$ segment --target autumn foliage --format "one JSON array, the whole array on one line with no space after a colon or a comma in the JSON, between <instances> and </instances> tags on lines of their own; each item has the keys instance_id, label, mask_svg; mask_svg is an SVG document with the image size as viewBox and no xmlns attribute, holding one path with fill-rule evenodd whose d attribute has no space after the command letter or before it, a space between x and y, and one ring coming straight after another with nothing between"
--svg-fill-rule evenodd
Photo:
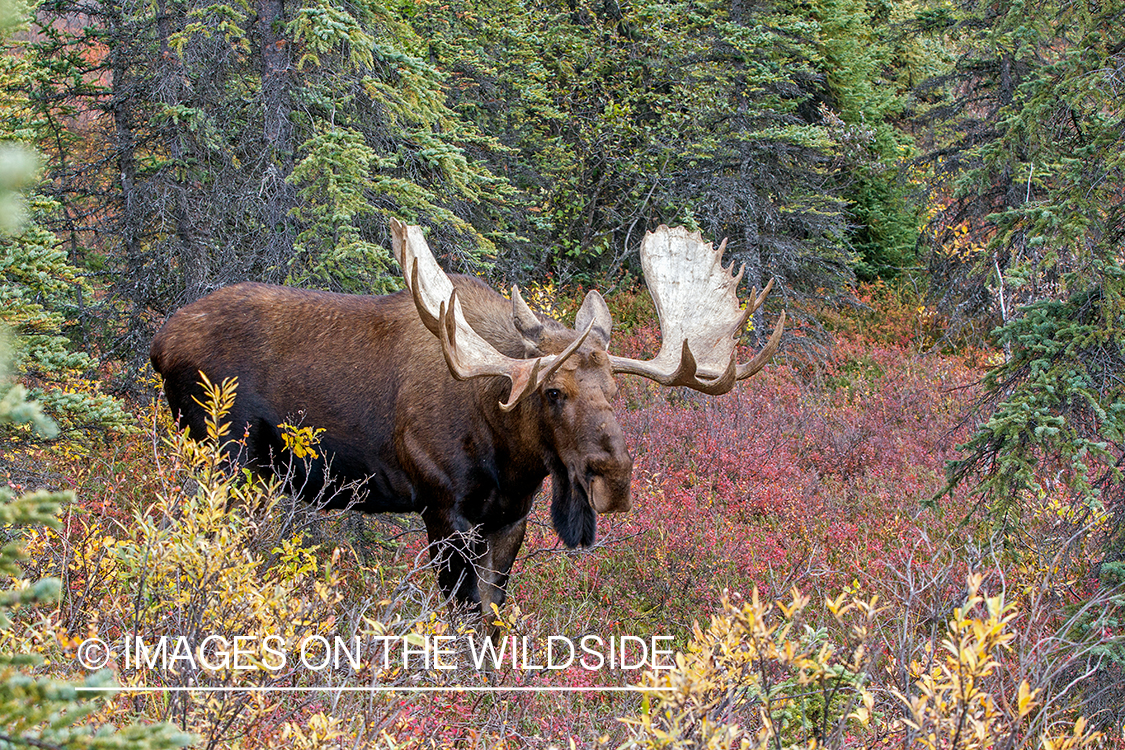
<instances>
[{"instance_id":1,"label":"autumn foliage","mask_svg":"<svg viewBox=\"0 0 1125 750\"><path fill-rule=\"evenodd\" d=\"M544 502L537 502L524 555L517 561L509 604L497 614L502 642L544 644L551 636L664 638L671 653L663 671L570 665L554 670L531 670L513 656L488 670L473 669L460 652L453 670L373 658L324 670L290 663L278 670L269 643L292 650L310 638L391 638L414 643L472 637L474 625L444 608L426 564L425 535L416 518L317 513L288 500L281 487L232 468L219 451L239 444L224 418L238 383L210 384L209 439L197 445L176 434L156 397L143 413L144 426L96 450L71 444L48 453L8 455L9 467L47 461L77 494L57 529L40 528L26 534L25 579L61 578L64 595L54 604L22 607L3 637L4 649L41 654L40 673L71 680L86 676L76 653L83 640L98 637L116 649L105 667L121 687L164 689L110 694L85 722L171 721L194 736L199 747L696 747L774 747L1079 748L1107 740L1100 732L1116 722L1112 697L1119 680L1116 594L1089 577L1101 523L1047 498L1034 513L1037 546L1012 551L996 541L968 497L957 495L938 512L928 508L959 438L957 418L974 393L978 356L924 353L893 332L928 324L925 311L877 288L869 299L898 300L873 337L840 317L833 359L819 367L781 358L753 380L718 399L623 378L617 411L635 458L633 512L602 519L599 545L586 553L566 551L551 531ZM181 655L166 671L119 647L130 636L154 644L159 636L247 640L248 671L207 651L208 665ZM659 336L639 307L638 320L615 338L616 352L651 355ZM302 453L316 451L316 432L290 434ZM639 304L624 294L614 303L629 311Z\"/></svg>"}]
</instances>

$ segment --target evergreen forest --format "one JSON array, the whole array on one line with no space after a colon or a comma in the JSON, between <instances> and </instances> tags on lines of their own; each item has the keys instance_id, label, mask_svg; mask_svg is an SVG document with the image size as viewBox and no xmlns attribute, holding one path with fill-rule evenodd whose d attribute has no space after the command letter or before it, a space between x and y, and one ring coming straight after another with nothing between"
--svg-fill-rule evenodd
<instances>
[{"instance_id":1,"label":"evergreen forest","mask_svg":"<svg viewBox=\"0 0 1125 750\"><path fill-rule=\"evenodd\" d=\"M15 748L878 748L1078 750L1125 743L1125 0L149 0L3 0L0 20L0 746ZM551 530L548 488L537 500L505 604L493 624L514 653L489 671L373 659L324 667L271 666L264 644L390 638L417 645L478 632L441 601L417 516L315 511L223 458L239 430L223 421L239 394L235 382L207 384L208 439L193 443L175 426L148 358L151 339L172 312L227 285L250 280L352 294L391 294L404 286L391 252L391 219L422 227L441 265L505 291L517 284L532 307L570 325L588 289L600 289L614 315L613 353L651 359L661 334L637 253L647 230L682 225L725 247L724 261L745 268L739 298L774 284L741 335L746 360L785 314L782 346L762 373L717 398L619 375L614 407L634 459L631 512L601 520L595 547L568 551ZM513 650L565 637L667 644L666 670L612 663L531 670ZM198 644L205 636L253 643L245 664L202 665L196 650L159 665L128 652L129 638ZM317 426L287 426L294 456L316 455ZM91 668L89 643L111 644Z\"/></svg>"}]
</instances>

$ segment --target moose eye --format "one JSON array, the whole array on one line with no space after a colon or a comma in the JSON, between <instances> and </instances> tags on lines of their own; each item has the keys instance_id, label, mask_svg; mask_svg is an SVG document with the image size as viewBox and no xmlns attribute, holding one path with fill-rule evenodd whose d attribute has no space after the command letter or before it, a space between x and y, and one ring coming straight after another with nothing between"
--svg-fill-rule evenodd
<instances>
[{"instance_id":1,"label":"moose eye","mask_svg":"<svg viewBox=\"0 0 1125 750\"><path fill-rule=\"evenodd\" d=\"M558 403L562 398L562 393L560 389L556 388L549 388L545 390L546 396L551 403Z\"/></svg>"}]
</instances>

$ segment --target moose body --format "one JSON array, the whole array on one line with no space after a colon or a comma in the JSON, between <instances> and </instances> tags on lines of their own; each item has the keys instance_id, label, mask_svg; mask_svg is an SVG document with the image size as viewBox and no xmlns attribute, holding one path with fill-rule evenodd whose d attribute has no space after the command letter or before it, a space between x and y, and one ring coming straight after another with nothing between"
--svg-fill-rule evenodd
<instances>
[{"instance_id":1,"label":"moose body","mask_svg":"<svg viewBox=\"0 0 1125 750\"><path fill-rule=\"evenodd\" d=\"M552 476L552 522L561 540L571 548L595 543L598 514L629 510L632 460L610 404L616 392L613 372L629 372L710 392L728 391L735 379L755 373L776 348L783 321L753 363L734 367L733 344L696 362L688 347L706 349L710 337L687 331L681 353L662 354L650 363L614 357L606 352L612 322L602 297L591 291L577 316L576 330L529 310L515 289L510 302L473 277L446 277L431 256L419 229L393 222L396 255L402 263L408 290L385 296L344 295L249 283L224 288L175 312L156 336L150 353L154 367L163 376L169 407L192 436L205 434L200 372L213 381L237 376L239 389L228 420L246 442L240 459L260 472L287 473L292 492L328 508L350 507L367 512L419 512L425 522L441 590L463 603L479 603L484 613L503 603L508 576L522 542L533 498L547 476ZM322 429L315 459L294 459L281 439L283 423ZM734 318L746 320L735 299Z\"/></svg>"}]
</instances>

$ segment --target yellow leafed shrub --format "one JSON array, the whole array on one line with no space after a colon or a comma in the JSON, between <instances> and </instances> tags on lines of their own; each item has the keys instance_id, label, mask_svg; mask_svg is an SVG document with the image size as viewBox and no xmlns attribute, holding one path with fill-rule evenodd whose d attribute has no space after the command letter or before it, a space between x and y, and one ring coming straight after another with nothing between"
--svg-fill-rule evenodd
<instances>
[{"instance_id":1,"label":"yellow leafed shrub","mask_svg":"<svg viewBox=\"0 0 1125 750\"><path fill-rule=\"evenodd\" d=\"M990 750L1002 748L1073 749L1099 746L1105 738L1079 715L1067 723L1041 721L1050 684L1033 686L1027 679L1014 679L1020 668L1011 651L1021 611L1000 594L982 594L983 575L972 573L967 578L963 600L946 623L936 648L925 642L905 665L885 648L884 629L897 627L893 618L872 599L847 594L826 602L821 616L828 627L812 627L809 600L795 590L788 601L763 602L755 589L750 601L738 603L727 596L706 630L696 625L690 645L669 672L648 673L642 687L648 689L639 714L625 719L632 735L622 748L698 748L756 750L791 748L907 747L934 750ZM908 669L910 689L899 692L880 676Z\"/></svg>"},{"instance_id":2,"label":"yellow leafed shrub","mask_svg":"<svg viewBox=\"0 0 1125 750\"><path fill-rule=\"evenodd\" d=\"M141 694L150 714L178 715L185 727L212 741L238 734L275 709L280 694L250 693L248 689L299 684L317 676L299 673L284 657L305 637L332 632L341 585L330 564L324 564L296 538L271 538L271 516L282 495L278 484L231 468L225 453L234 450L224 418L233 404L236 382L213 384L204 379L207 437L197 443L180 434L170 439L167 454L177 470L168 474L181 480L167 485L150 506L137 511L124 538L107 540L111 553L106 564L109 590L131 593L132 602L116 601L99 615L98 626L105 639L124 646L116 662L123 685L170 688L216 688L215 692Z\"/></svg>"},{"instance_id":3,"label":"yellow leafed shrub","mask_svg":"<svg viewBox=\"0 0 1125 750\"><path fill-rule=\"evenodd\" d=\"M764 602L755 589L750 601L739 603L724 595L719 612L706 630L697 626L687 652L677 655L675 669L650 675L645 687L656 688L654 701L646 696L640 714L625 721L633 727L633 736L625 748L763 748L800 745L868 723L874 701L867 688L868 638L877 610L877 601L843 596L827 603L835 621L849 636L846 642L833 643L826 630L806 624L804 616L810 601L794 589L790 601Z\"/></svg>"}]
</instances>

